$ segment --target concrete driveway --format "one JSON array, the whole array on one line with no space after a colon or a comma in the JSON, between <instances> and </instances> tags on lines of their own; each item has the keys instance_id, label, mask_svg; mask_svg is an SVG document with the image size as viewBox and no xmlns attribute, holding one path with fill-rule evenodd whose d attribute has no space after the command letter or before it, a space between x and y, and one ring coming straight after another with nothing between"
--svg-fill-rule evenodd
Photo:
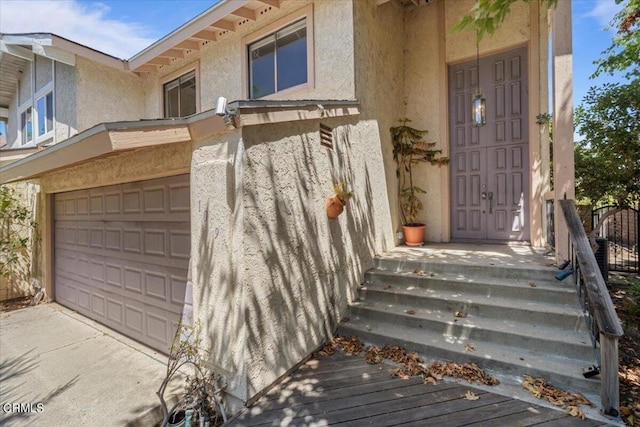
<instances>
[{"instance_id":1,"label":"concrete driveway","mask_svg":"<svg viewBox=\"0 0 640 427\"><path fill-rule=\"evenodd\" d=\"M166 356L146 347L55 303L51 303L0 314L0 425L23 426L95 426L154 425L161 419L156 392L165 374Z\"/></svg>"}]
</instances>

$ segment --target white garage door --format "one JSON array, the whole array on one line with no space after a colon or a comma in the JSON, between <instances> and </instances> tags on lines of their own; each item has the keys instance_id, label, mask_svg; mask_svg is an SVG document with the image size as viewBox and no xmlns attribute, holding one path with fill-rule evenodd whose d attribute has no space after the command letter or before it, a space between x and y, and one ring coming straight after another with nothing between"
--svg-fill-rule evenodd
<instances>
[{"instance_id":1,"label":"white garage door","mask_svg":"<svg viewBox=\"0 0 640 427\"><path fill-rule=\"evenodd\" d=\"M55 298L59 303L148 345L164 353L168 353L184 302L190 250L190 201L189 174L172 177L56 194L55 199Z\"/></svg>"}]
</instances>

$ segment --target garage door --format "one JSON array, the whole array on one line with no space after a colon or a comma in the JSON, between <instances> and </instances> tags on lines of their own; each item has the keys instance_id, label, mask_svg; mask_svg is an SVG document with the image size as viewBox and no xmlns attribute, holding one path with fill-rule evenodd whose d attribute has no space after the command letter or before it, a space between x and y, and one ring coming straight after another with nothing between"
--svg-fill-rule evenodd
<instances>
[{"instance_id":1,"label":"garage door","mask_svg":"<svg viewBox=\"0 0 640 427\"><path fill-rule=\"evenodd\" d=\"M190 205L189 174L172 177L64 193L55 194L55 298L59 303L167 354L184 304L190 249Z\"/></svg>"}]
</instances>

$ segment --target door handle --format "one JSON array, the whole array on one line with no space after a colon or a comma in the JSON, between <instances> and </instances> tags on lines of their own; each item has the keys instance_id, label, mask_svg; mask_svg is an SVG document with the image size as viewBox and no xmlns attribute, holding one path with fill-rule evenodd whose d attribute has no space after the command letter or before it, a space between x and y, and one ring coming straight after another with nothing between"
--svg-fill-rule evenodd
<instances>
[{"instance_id":1,"label":"door handle","mask_svg":"<svg viewBox=\"0 0 640 427\"><path fill-rule=\"evenodd\" d=\"M489 212L491 215L492 211L492 208L493 192L488 192L487 195L487 197L489 201Z\"/></svg>"},{"instance_id":2,"label":"door handle","mask_svg":"<svg viewBox=\"0 0 640 427\"><path fill-rule=\"evenodd\" d=\"M487 192L482 192L481 195L481 199L485 200L486 198L487 200Z\"/></svg>"}]
</instances>

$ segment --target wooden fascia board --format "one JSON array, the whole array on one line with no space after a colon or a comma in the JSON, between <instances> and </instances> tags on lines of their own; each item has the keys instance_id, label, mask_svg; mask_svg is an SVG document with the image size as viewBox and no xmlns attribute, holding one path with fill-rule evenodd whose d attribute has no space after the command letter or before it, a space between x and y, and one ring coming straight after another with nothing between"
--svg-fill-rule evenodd
<instances>
[{"instance_id":1,"label":"wooden fascia board","mask_svg":"<svg viewBox=\"0 0 640 427\"><path fill-rule=\"evenodd\" d=\"M109 131L109 135L113 151L127 150L157 145L191 141L191 136L189 128L185 123L180 125L167 127L168 126L138 128L132 129L121 129Z\"/></svg>"},{"instance_id":2,"label":"wooden fascia board","mask_svg":"<svg viewBox=\"0 0 640 427\"><path fill-rule=\"evenodd\" d=\"M213 21L219 20L229 15L235 10L248 4L254 0L234 0L230 1L224 1L219 3L206 12L195 18L161 40L130 59L130 69L135 70L141 65L145 64L152 58L157 56L192 36L194 34L209 27Z\"/></svg>"},{"instance_id":3,"label":"wooden fascia board","mask_svg":"<svg viewBox=\"0 0 640 427\"><path fill-rule=\"evenodd\" d=\"M42 45L38 43L34 43L32 47L34 53L71 66L76 66L76 56L75 54L56 47L46 45Z\"/></svg>"},{"instance_id":4,"label":"wooden fascia board","mask_svg":"<svg viewBox=\"0 0 640 427\"><path fill-rule=\"evenodd\" d=\"M135 72L140 73L154 73L158 71L158 67L156 65L150 64L144 64L136 69Z\"/></svg>"},{"instance_id":5,"label":"wooden fascia board","mask_svg":"<svg viewBox=\"0 0 640 427\"><path fill-rule=\"evenodd\" d=\"M108 132L103 130L84 139L72 144L64 144L60 147L55 146L32 155L33 159L29 156L19 161L9 165L3 170L0 182L5 183L13 182L38 177L46 173L59 169L80 163L88 159L97 157L111 152L112 147Z\"/></svg>"},{"instance_id":6,"label":"wooden fascia board","mask_svg":"<svg viewBox=\"0 0 640 427\"><path fill-rule=\"evenodd\" d=\"M191 136L194 141L216 134L220 134L228 132L230 131L226 126L222 118L216 115L189 123L189 127Z\"/></svg>"},{"instance_id":7,"label":"wooden fascia board","mask_svg":"<svg viewBox=\"0 0 640 427\"><path fill-rule=\"evenodd\" d=\"M123 60L69 41L54 35L52 38L52 46L65 51L111 67L120 70L127 71L126 62Z\"/></svg>"},{"instance_id":8,"label":"wooden fascia board","mask_svg":"<svg viewBox=\"0 0 640 427\"><path fill-rule=\"evenodd\" d=\"M0 40L0 51L7 53L7 54L15 56L28 61L34 61L34 55L32 51L23 47L10 44L6 43L4 40Z\"/></svg>"},{"instance_id":9,"label":"wooden fascia board","mask_svg":"<svg viewBox=\"0 0 640 427\"><path fill-rule=\"evenodd\" d=\"M241 109L238 119L240 126L249 126L290 121L307 120L314 120L326 118L358 115L360 112L358 105L340 105L328 106L321 109L315 105L308 105L310 106L293 107L278 109L260 107L256 108L249 108L245 107Z\"/></svg>"}]
</instances>

